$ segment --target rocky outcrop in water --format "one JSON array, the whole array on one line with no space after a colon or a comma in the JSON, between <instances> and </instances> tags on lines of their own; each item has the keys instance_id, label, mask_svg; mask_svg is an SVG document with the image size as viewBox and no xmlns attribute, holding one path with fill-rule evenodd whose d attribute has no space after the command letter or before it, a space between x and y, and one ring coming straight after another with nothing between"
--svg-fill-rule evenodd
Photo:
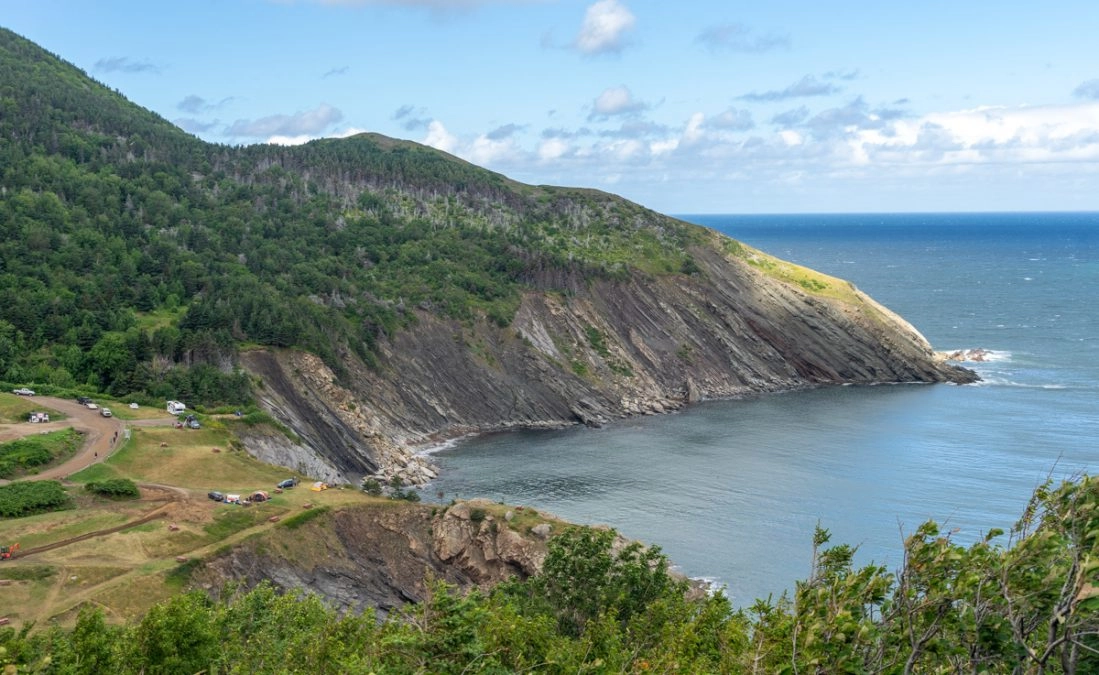
<instances>
[{"instance_id":1,"label":"rocky outcrop in water","mask_svg":"<svg viewBox=\"0 0 1099 675\"><path fill-rule=\"evenodd\" d=\"M942 358L948 361L961 362L971 362L982 363L991 359L993 355L992 351L981 348L973 348L939 353Z\"/></svg>"}]
</instances>

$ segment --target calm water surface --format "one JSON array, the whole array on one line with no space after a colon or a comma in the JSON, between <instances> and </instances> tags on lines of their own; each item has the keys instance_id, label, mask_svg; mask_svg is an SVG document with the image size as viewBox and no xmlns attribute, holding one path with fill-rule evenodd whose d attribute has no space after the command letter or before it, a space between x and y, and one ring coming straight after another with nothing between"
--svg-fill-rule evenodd
<instances>
[{"instance_id":1,"label":"calm water surface","mask_svg":"<svg viewBox=\"0 0 1099 675\"><path fill-rule=\"evenodd\" d=\"M1008 528L1020 514L1032 489L1049 474L1060 477L1099 466L1099 214L973 214L969 215L687 216L781 257L850 280L913 323L939 349L980 347L996 351L996 360L975 366L985 381L974 386L916 385L829 388L743 400L706 402L676 414L620 421L605 428L498 434L469 440L435 454L444 474L429 489L450 498L480 496L539 507L578 522L611 524L626 535L661 545L685 573L722 582L737 604L785 590L808 573L812 529L819 522L833 533L833 541L860 545L860 562L899 563L901 535L931 517L969 542L991 527Z\"/></svg>"}]
</instances>

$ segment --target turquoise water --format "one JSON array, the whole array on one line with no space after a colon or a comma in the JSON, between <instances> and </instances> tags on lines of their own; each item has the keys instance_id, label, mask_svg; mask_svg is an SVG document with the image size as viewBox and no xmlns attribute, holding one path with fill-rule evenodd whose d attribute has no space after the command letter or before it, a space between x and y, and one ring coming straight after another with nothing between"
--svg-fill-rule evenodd
<instances>
[{"instance_id":1,"label":"turquoise water","mask_svg":"<svg viewBox=\"0 0 1099 675\"><path fill-rule=\"evenodd\" d=\"M498 434L469 440L435 455L444 473L429 489L450 498L480 496L539 507L578 522L611 524L626 535L659 544L686 574L722 582L738 605L786 589L808 573L811 533L817 521L833 533L833 541L860 545L860 561L899 565L901 535L931 517L969 542L991 527L1008 528L1020 514L1032 489L1049 475L1062 477L1099 466L1099 214L944 214L938 215L686 216L781 257L849 280L912 322L939 349L982 347L994 351L994 360L974 366L985 380L975 386L921 385L829 388L736 401L709 401L673 415L624 420L604 428Z\"/></svg>"}]
</instances>

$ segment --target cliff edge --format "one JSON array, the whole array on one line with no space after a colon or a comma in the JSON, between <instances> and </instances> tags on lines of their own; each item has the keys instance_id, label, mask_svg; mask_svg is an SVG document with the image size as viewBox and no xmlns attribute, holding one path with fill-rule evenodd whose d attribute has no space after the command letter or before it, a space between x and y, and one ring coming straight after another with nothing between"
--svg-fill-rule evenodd
<instances>
[{"instance_id":1,"label":"cliff edge","mask_svg":"<svg viewBox=\"0 0 1099 675\"><path fill-rule=\"evenodd\" d=\"M636 271L621 279L590 278L557 270L533 278L510 325L502 327L486 322L458 322L420 311L413 325L378 344L379 364L371 368L345 353L346 373L338 377L318 356L291 350L254 350L242 354L242 364L265 383L258 393L261 404L300 435L311 462L321 461L350 483L370 473L422 484L435 474L416 449L469 433L524 428L548 428L574 424L599 425L624 416L667 412L694 401L834 384L973 382L975 373L944 362L915 328L847 282L793 265L714 233L708 241L689 249L695 270L682 274L649 275Z\"/></svg>"}]
</instances>

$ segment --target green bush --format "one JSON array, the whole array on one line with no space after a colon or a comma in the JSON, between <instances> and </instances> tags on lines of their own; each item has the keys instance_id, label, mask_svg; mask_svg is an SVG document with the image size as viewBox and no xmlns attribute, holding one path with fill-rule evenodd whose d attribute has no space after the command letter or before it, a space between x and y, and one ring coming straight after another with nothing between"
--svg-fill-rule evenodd
<instances>
[{"instance_id":1,"label":"green bush","mask_svg":"<svg viewBox=\"0 0 1099 675\"><path fill-rule=\"evenodd\" d=\"M15 482L5 486L0 486L0 517L21 517L46 512L70 508L72 504L70 497L58 481Z\"/></svg>"},{"instance_id":2,"label":"green bush","mask_svg":"<svg viewBox=\"0 0 1099 675\"><path fill-rule=\"evenodd\" d=\"M296 529L328 512L330 507L320 507L304 510L283 520L281 524L288 529Z\"/></svg>"},{"instance_id":3,"label":"green bush","mask_svg":"<svg viewBox=\"0 0 1099 675\"><path fill-rule=\"evenodd\" d=\"M378 497L382 495L383 491L381 483L376 479L367 477L362 481L361 488L365 493L371 496Z\"/></svg>"},{"instance_id":4,"label":"green bush","mask_svg":"<svg viewBox=\"0 0 1099 675\"><path fill-rule=\"evenodd\" d=\"M610 352L606 342L606 338L598 329L588 324L585 328L586 335L591 346L600 356L605 358L609 356Z\"/></svg>"},{"instance_id":5,"label":"green bush","mask_svg":"<svg viewBox=\"0 0 1099 675\"><path fill-rule=\"evenodd\" d=\"M85 490L108 497L117 499L130 498L140 498L140 493L137 486L133 481L123 478L117 478L96 482L89 482L85 484Z\"/></svg>"},{"instance_id":6,"label":"green bush","mask_svg":"<svg viewBox=\"0 0 1099 675\"><path fill-rule=\"evenodd\" d=\"M393 499L406 501L415 503L421 501L421 498L419 492L413 489L397 489L391 496Z\"/></svg>"},{"instance_id":7,"label":"green bush","mask_svg":"<svg viewBox=\"0 0 1099 675\"><path fill-rule=\"evenodd\" d=\"M20 471L24 471L47 464L55 458L72 454L79 446L83 439L83 435L71 428L48 433L26 437L0 445L0 478L8 478Z\"/></svg>"}]
</instances>

